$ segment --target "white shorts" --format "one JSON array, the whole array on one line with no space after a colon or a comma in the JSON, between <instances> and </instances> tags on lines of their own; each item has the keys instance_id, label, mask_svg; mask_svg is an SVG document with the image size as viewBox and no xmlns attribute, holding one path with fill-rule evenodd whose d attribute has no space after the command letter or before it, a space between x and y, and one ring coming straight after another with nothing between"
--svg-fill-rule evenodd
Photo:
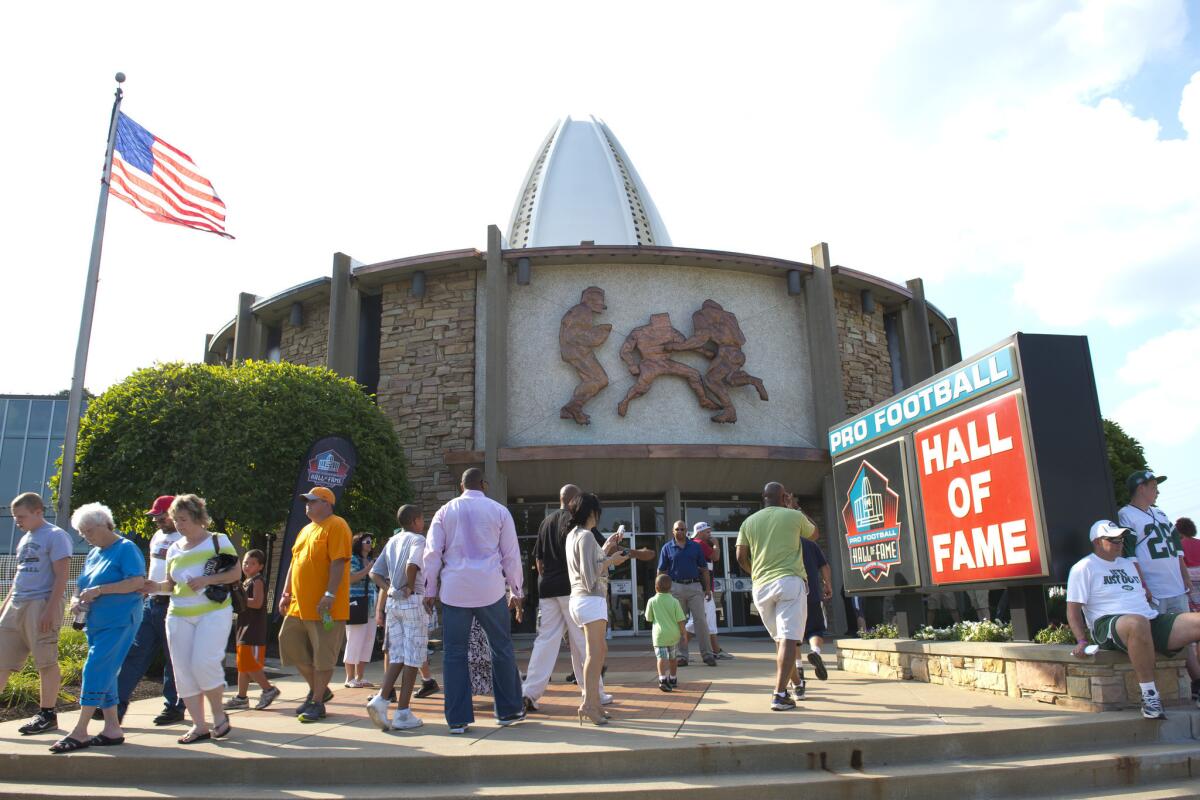
<instances>
[{"instance_id":1,"label":"white shorts","mask_svg":"<svg viewBox=\"0 0 1200 800\"><path fill-rule=\"evenodd\" d=\"M1155 598L1153 605L1160 614L1172 614L1187 613L1189 610L1189 596L1185 593L1177 596L1165 598Z\"/></svg>"},{"instance_id":2,"label":"white shorts","mask_svg":"<svg viewBox=\"0 0 1200 800\"><path fill-rule=\"evenodd\" d=\"M409 667L421 667L428 657L429 616L424 607L421 596L415 595L403 601L395 598L388 598L386 606L386 616L387 638L389 659L392 664L402 664Z\"/></svg>"},{"instance_id":3,"label":"white shorts","mask_svg":"<svg viewBox=\"0 0 1200 800\"><path fill-rule=\"evenodd\" d=\"M805 581L797 576L788 576L762 584L755 583L752 591L753 601L771 638L777 641L787 640L794 641L802 641L804 632L807 614L807 587Z\"/></svg>"},{"instance_id":4,"label":"white shorts","mask_svg":"<svg viewBox=\"0 0 1200 800\"><path fill-rule=\"evenodd\" d=\"M577 625L581 627L589 623L601 620L607 621L608 615L608 609L606 598L598 596L577 597L571 596L569 603L569 611L572 621Z\"/></svg>"},{"instance_id":5,"label":"white shorts","mask_svg":"<svg viewBox=\"0 0 1200 800\"><path fill-rule=\"evenodd\" d=\"M710 598L704 601L705 615L709 633L713 635L717 634L717 628L716 607L715 600ZM695 633L695 626L694 621L689 614L685 628L688 633L694 635Z\"/></svg>"}]
</instances>

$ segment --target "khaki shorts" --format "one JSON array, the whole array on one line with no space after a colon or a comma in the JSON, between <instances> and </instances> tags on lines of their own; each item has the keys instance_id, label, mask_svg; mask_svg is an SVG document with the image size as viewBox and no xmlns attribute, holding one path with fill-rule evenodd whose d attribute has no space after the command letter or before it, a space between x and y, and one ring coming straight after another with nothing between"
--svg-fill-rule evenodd
<instances>
[{"instance_id":1,"label":"khaki shorts","mask_svg":"<svg viewBox=\"0 0 1200 800\"><path fill-rule=\"evenodd\" d=\"M7 671L16 671L22 668L28 655L32 652L35 666L40 670L55 666L58 661L58 636L62 621L61 617L54 620L50 631L43 633L39 631L39 621L47 602L44 598L19 602L11 600L0 617L0 669Z\"/></svg>"},{"instance_id":2,"label":"khaki shorts","mask_svg":"<svg viewBox=\"0 0 1200 800\"><path fill-rule=\"evenodd\" d=\"M344 643L346 621L334 621L332 628L327 630L321 621L303 620L297 617L287 616L283 621L278 636L281 663L286 666L307 666L317 670L326 671L334 669Z\"/></svg>"}]
</instances>

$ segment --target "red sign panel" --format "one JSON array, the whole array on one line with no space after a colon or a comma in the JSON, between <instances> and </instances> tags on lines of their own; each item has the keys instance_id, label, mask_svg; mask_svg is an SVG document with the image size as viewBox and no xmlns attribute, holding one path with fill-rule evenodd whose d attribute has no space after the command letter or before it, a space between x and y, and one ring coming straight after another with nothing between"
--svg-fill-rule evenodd
<instances>
[{"instance_id":1,"label":"red sign panel","mask_svg":"<svg viewBox=\"0 0 1200 800\"><path fill-rule=\"evenodd\" d=\"M1033 481L1026 454L1027 445L1021 421L1021 396L1019 391L979 405L915 432L914 443L932 583L938 585L1044 576L1040 526L1033 490Z\"/></svg>"}]
</instances>

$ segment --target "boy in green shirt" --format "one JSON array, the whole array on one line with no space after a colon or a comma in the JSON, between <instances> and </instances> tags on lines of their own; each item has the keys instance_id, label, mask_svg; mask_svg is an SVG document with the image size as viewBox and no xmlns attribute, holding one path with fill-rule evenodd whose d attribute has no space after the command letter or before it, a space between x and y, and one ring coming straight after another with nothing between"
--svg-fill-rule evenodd
<instances>
[{"instance_id":1,"label":"boy in green shirt","mask_svg":"<svg viewBox=\"0 0 1200 800\"><path fill-rule=\"evenodd\" d=\"M671 692L677 685L677 662L674 651L675 646L682 638L686 616L679 602L671 593L671 578L665 574L658 574L655 583L656 595L647 603L644 614L647 621L653 624L652 643L656 658L660 691Z\"/></svg>"}]
</instances>

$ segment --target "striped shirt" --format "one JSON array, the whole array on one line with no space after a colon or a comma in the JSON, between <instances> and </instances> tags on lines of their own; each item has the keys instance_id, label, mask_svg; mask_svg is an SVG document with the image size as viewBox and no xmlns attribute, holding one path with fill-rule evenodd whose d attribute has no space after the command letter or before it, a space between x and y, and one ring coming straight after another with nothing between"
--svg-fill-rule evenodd
<instances>
[{"instance_id":1,"label":"striped shirt","mask_svg":"<svg viewBox=\"0 0 1200 800\"><path fill-rule=\"evenodd\" d=\"M211 533L195 546L185 550L187 540L182 538L171 545L167 553L167 574L175 583L168 611L169 615L193 617L228 607L232 604L228 597L220 603L209 600L202 589L198 592L191 590L187 584L188 579L205 575L205 563L215 555ZM237 557L236 549L225 535L217 533L217 537L220 553Z\"/></svg>"}]
</instances>

